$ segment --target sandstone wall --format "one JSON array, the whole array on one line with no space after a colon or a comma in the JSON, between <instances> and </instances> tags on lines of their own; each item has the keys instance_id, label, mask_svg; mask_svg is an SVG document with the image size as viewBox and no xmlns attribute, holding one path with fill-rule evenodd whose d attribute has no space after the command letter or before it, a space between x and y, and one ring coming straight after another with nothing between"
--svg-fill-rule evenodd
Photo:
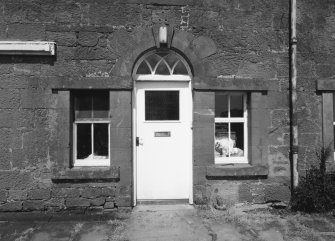
<instances>
[{"instance_id":1,"label":"sandstone wall","mask_svg":"<svg viewBox=\"0 0 335 241\"><path fill-rule=\"evenodd\" d=\"M168 24L178 34L180 42L175 44L195 66L194 96L204 98L203 91L209 91L211 95L215 89L256 90L265 98L263 134L268 141L262 144L262 160L268 167L268 174L249 178L245 176L223 177L209 178L205 172L214 162L212 150L204 152L205 156L194 156L194 202L200 204L215 199L215 195L220 194L228 202L288 200L290 171L288 155L289 147L289 105L288 101L289 65L288 45L289 41L289 1L237 0L207 1L193 0L127 0L121 1L99 0L72 0L68 1L36 0L1 0L0 5L0 40L38 40L57 41L57 57L19 56L0 56L0 210L5 211L77 208L107 209L131 205L132 192L131 127L131 107L130 99L132 88L131 72L135 59L145 50L156 45L152 33L152 28L161 24ZM80 181L68 181L62 161L69 161L70 139L65 130L70 130L69 123L63 118L68 110L69 89L88 88L107 88L116 99L129 97L124 105L114 107L128 119L128 124L123 127L123 133L115 131L114 140L123 140L123 144L115 148L110 172L101 174L106 179L94 180L99 173L78 174ZM328 76L333 69L324 60L331 57L331 53L323 57L323 52L312 60L307 56L317 35L309 32L306 18L318 28L325 28L324 21L331 23L331 18L318 14L306 15L307 6L298 21L300 33L313 40L301 45L299 60L306 76L303 81L299 79L299 90L301 94L301 113L308 116L301 129L300 135L307 144L301 143L306 153L311 145L319 139L319 114L318 98L312 90L313 72ZM200 124L194 128L194 140L207 128ZM211 136L207 137L199 141L211 142ZM61 143L59 134L69 142ZM64 121L65 127L63 132L59 129ZM270 87L260 91L268 82ZM322 40L316 48L323 47ZM323 64L315 64L319 58ZM204 110L200 103L196 108ZM329 51L327 45L323 51ZM213 101L208 104L213 108Z\"/></svg>"}]
</instances>

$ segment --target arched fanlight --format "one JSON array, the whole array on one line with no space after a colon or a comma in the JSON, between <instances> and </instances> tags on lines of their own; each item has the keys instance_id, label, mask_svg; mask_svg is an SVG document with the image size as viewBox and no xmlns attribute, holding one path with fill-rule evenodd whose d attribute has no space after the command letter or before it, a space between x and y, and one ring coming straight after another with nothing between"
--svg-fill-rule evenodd
<instances>
[{"instance_id":1,"label":"arched fanlight","mask_svg":"<svg viewBox=\"0 0 335 241\"><path fill-rule=\"evenodd\" d=\"M192 75L189 67L187 63L180 55L175 52L171 51L165 52L151 51L140 58L135 66L133 76L136 81L172 81L190 81Z\"/></svg>"}]
</instances>

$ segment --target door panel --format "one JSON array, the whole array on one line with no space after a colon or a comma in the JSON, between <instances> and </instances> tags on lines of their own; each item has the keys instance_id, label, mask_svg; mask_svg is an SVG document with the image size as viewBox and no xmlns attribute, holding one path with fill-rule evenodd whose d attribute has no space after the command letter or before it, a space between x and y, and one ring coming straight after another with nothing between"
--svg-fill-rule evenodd
<instances>
[{"instance_id":1,"label":"door panel","mask_svg":"<svg viewBox=\"0 0 335 241\"><path fill-rule=\"evenodd\" d=\"M136 148L137 160L137 199L188 199L190 195L191 155L191 96L188 82L179 82L177 83L141 83L137 84L136 89L137 136L139 139L139 144Z\"/></svg>"}]
</instances>

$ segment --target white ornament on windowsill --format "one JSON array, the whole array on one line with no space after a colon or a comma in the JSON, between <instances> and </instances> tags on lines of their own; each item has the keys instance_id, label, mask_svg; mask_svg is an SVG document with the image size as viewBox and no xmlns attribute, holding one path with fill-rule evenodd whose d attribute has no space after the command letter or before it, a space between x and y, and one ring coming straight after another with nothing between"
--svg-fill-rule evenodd
<instances>
[{"instance_id":1,"label":"white ornament on windowsill","mask_svg":"<svg viewBox=\"0 0 335 241\"><path fill-rule=\"evenodd\" d=\"M223 156L227 157L232 156L242 156L244 155L243 150L240 149L235 147L235 140L231 139L230 138L230 142L228 137L220 137L222 138L217 138L215 141L215 147L216 155L221 157Z\"/></svg>"}]
</instances>

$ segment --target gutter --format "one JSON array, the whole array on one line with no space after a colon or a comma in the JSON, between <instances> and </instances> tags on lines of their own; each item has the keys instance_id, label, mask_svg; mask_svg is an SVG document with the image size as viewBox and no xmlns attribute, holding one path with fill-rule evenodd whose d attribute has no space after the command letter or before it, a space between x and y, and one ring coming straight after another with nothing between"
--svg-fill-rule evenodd
<instances>
[{"instance_id":1,"label":"gutter","mask_svg":"<svg viewBox=\"0 0 335 241\"><path fill-rule=\"evenodd\" d=\"M292 190L298 186L298 152L298 132L297 111L296 113L297 107L297 62L296 58L297 52L297 48L296 25L296 11L297 9L296 4L296 0L290 0L290 44L289 48L290 56L290 151L291 173L291 182Z\"/></svg>"}]
</instances>

